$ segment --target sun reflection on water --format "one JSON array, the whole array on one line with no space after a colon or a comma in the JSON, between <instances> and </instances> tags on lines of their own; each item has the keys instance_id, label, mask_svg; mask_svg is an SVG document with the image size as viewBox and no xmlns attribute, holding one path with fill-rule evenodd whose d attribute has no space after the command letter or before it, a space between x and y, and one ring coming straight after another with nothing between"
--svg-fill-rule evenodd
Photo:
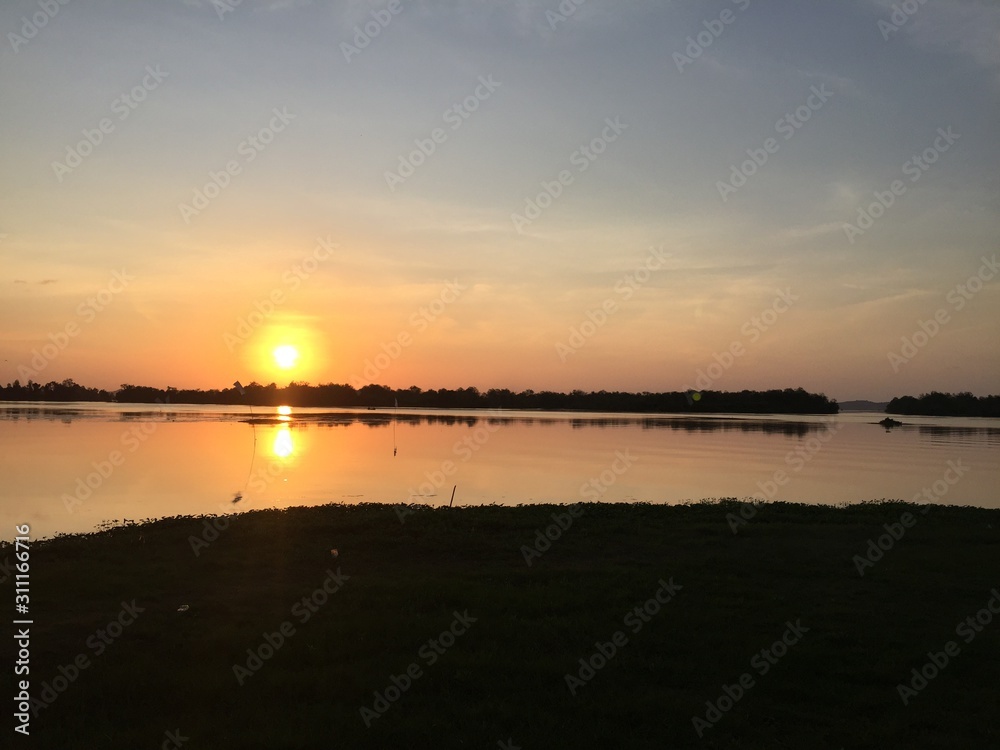
<instances>
[{"instance_id":1,"label":"sun reflection on water","mask_svg":"<svg viewBox=\"0 0 1000 750\"><path fill-rule=\"evenodd\" d=\"M276 433L272 447L272 451L278 458L287 458L293 453L295 449L291 433L288 427L282 426Z\"/></svg>"}]
</instances>

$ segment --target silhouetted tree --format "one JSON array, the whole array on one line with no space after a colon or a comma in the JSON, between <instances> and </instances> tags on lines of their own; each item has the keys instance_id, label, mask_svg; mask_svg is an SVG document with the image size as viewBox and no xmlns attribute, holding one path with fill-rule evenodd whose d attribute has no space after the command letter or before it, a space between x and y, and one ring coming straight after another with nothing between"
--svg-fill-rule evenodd
<instances>
[{"instance_id":1,"label":"silhouetted tree","mask_svg":"<svg viewBox=\"0 0 1000 750\"><path fill-rule=\"evenodd\" d=\"M822 394L812 394L801 388L780 390L731 392L705 391L696 395L684 392L640 393L574 390L568 393L526 390L518 393L505 389L490 389L484 392L475 387L423 390L414 385L406 389L392 389L384 385L370 384L357 389L347 384L324 383L315 386L302 382L293 382L282 388L272 382L265 386L255 381L245 386L245 395L234 388L202 390L182 389L172 386L162 389L125 383L114 393L82 386L69 379L42 386L31 381L24 387L18 381L0 388L0 400L71 401L116 401L120 403L171 403L319 407L391 407L397 402L404 407L475 409L489 408L648 413L770 413L827 414L839 411L837 403ZM983 400L966 393L955 396L928 394L920 404L909 396L893 401L902 408L924 408L939 413L951 413L960 408L970 415L982 409Z\"/></svg>"},{"instance_id":2,"label":"silhouetted tree","mask_svg":"<svg viewBox=\"0 0 1000 750\"><path fill-rule=\"evenodd\" d=\"M1000 395L991 395L978 398L969 392L951 394L932 391L917 398L906 396L893 398L885 409L887 413L905 415L987 417L1000 418Z\"/></svg>"}]
</instances>

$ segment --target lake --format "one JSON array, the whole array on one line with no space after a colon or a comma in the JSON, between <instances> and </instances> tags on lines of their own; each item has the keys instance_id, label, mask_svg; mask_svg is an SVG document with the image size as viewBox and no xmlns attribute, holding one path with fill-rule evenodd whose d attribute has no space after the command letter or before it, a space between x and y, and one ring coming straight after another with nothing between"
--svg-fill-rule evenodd
<instances>
[{"instance_id":1,"label":"lake","mask_svg":"<svg viewBox=\"0 0 1000 750\"><path fill-rule=\"evenodd\" d=\"M15 524L30 523L33 538L92 530L104 522L343 502L417 503L467 505L590 501L672 503L730 497L831 504L887 498L1000 508L1000 420L916 417L897 417L906 424L888 431L876 423L886 415L847 412L834 416L742 415L643 415L501 411L307 409L209 406L9 402L0 405L1 538L12 539Z\"/></svg>"}]
</instances>

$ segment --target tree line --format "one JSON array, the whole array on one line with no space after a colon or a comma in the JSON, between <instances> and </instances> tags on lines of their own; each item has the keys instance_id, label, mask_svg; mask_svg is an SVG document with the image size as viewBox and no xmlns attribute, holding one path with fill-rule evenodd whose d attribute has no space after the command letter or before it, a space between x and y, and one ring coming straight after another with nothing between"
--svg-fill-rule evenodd
<instances>
[{"instance_id":1,"label":"tree line","mask_svg":"<svg viewBox=\"0 0 1000 750\"><path fill-rule=\"evenodd\" d=\"M125 384L115 391L84 387L71 379L42 385L31 381L22 386L18 381L0 388L0 400L199 404L312 407L412 407L435 408L556 410L647 413L754 413L831 414L839 412L837 402L822 394L810 393L801 388L763 391L646 392L592 391L575 390L568 393L527 390L518 392L495 388L484 391L474 388L423 390L415 385L405 389L393 389L383 385L369 385L357 388L350 385L329 383L317 385L295 382L283 387L251 383L241 393L236 387L221 389L194 389L162 388Z\"/></svg>"},{"instance_id":2,"label":"tree line","mask_svg":"<svg viewBox=\"0 0 1000 750\"><path fill-rule=\"evenodd\" d=\"M902 415L987 417L1000 418L1000 395L977 397L968 392L953 394L933 391L916 397L906 396L893 398L886 408L886 413Z\"/></svg>"}]
</instances>

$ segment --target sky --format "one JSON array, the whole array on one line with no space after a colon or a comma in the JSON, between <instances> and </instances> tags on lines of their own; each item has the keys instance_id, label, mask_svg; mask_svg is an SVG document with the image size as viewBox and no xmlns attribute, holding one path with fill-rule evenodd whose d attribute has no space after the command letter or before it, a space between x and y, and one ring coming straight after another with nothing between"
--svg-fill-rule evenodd
<instances>
[{"instance_id":1,"label":"sky","mask_svg":"<svg viewBox=\"0 0 1000 750\"><path fill-rule=\"evenodd\" d=\"M234 381L384 384L393 387L651 391L802 387L842 400L944 391L1000 392L1000 267L1000 7L990 2L727 0L699 3L640 0L414 0L326 2L303 0L6 0L0 13L0 382L74 379L90 386L227 387Z\"/></svg>"}]
</instances>

